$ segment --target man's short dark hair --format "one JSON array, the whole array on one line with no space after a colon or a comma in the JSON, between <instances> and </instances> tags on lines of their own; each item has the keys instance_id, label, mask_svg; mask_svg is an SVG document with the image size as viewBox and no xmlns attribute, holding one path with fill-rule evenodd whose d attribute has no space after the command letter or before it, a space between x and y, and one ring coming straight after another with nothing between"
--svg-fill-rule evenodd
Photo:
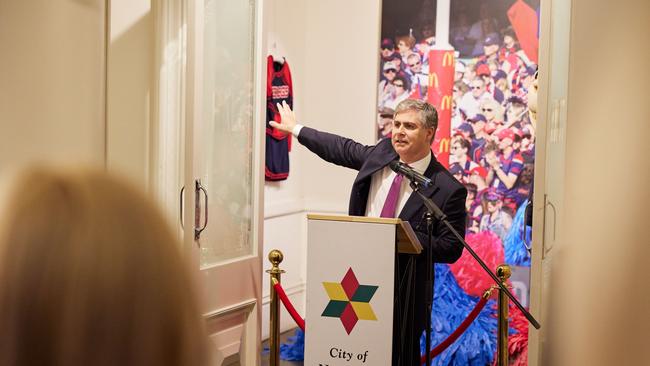
<instances>
[{"instance_id":1,"label":"man's short dark hair","mask_svg":"<svg viewBox=\"0 0 650 366\"><path fill-rule=\"evenodd\" d=\"M438 114L434 106L425 101L414 99L406 99L398 104L395 111L395 117L399 114L404 112L411 111L418 112L420 121L426 128L434 128L434 133L437 129L438 123Z\"/></svg>"}]
</instances>

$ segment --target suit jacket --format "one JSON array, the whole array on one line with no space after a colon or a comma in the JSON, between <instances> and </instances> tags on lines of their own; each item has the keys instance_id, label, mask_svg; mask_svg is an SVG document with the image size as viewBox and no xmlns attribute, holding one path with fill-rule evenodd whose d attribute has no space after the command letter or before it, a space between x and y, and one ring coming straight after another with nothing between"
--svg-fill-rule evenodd
<instances>
[{"instance_id":1,"label":"suit jacket","mask_svg":"<svg viewBox=\"0 0 650 366\"><path fill-rule=\"evenodd\" d=\"M355 216L364 216L369 195L372 175L399 157L389 139L383 139L375 145L367 146L350 139L304 127L300 130L298 141L321 158L332 163L359 171L351 190L348 214ZM425 216L426 209L420 197L412 193L398 217L411 224L425 250L415 260L415 303L410 305L414 314L403 313L399 315L396 308L396 317L403 316L414 319L414 324L408 325L409 343L414 346L417 342L417 351L419 355L419 337L423 330L426 308L426 275L427 259L426 250L432 250L434 263L452 263L461 257L463 246L445 225L434 218L433 225L433 239L430 247L428 240ZM423 194L431 198L445 214L449 222L463 236L465 232L466 214L465 202L468 191L432 156L431 162L423 174L432 180L432 186L421 190ZM412 256L398 255L396 275L399 279L406 275L407 263ZM407 296L407 289L400 287L399 280L396 284L396 293L403 301ZM402 364L420 364L413 360ZM400 324L395 324L394 333L398 330ZM394 341L401 336L395 333Z\"/></svg>"}]
</instances>

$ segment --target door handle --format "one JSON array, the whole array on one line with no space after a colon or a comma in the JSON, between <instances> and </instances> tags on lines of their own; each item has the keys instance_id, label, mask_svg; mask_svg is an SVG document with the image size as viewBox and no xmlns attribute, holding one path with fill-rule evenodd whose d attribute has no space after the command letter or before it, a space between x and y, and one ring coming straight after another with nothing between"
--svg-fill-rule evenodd
<instances>
[{"instance_id":1,"label":"door handle","mask_svg":"<svg viewBox=\"0 0 650 366\"><path fill-rule=\"evenodd\" d=\"M207 191L204 186L202 186L200 178L195 181L195 220L194 239L197 240L199 239L202 232L206 229L208 222L208 195ZM201 215L200 208L200 192L204 193L205 211L203 225L199 228ZM201 244L197 243L199 246Z\"/></svg>"},{"instance_id":2,"label":"door handle","mask_svg":"<svg viewBox=\"0 0 650 366\"><path fill-rule=\"evenodd\" d=\"M200 234L204 231L207 226L208 220L208 194L206 189L202 185L200 179L196 179L195 182L195 212L194 235L194 240L196 241L200 238ZM180 191L179 208L180 223L182 228L185 229L183 216L184 210L184 196L185 186L183 186ZM200 192L204 193L205 211L203 225L199 228L201 215ZM200 242L196 244L200 247Z\"/></svg>"},{"instance_id":3,"label":"door handle","mask_svg":"<svg viewBox=\"0 0 650 366\"><path fill-rule=\"evenodd\" d=\"M544 259L553 247L556 239L556 221L557 213L555 205L549 200L546 194L544 196L544 215L543 234L544 238L543 243L544 243L543 248L543 257ZM553 211L553 223L552 242L550 246L546 246L547 241L546 238L546 207L550 207Z\"/></svg>"},{"instance_id":4,"label":"door handle","mask_svg":"<svg viewBox=\"0 0 650 366\"><path fill-rule=\"evenodd\" d=\"M522 234L522 241L525 247L530 254L532 246L531 244L527 242L527 228L528 226L526 221L528 217L528 213L530 209L531 209L533 204L531 200L526 205L524 213L524 218Z\"/></svg>"},{"instance_id":5,"label":"door handle","mask_svg":"<svg viewBox=\"0 0 650 366\"><path fill-rule=\"evenodd\" d=\"M184 194L185 186L183 186L180 191L180 200L179 198L180 206L179 213L180 223L183 230L184 228L183 214L184 212L184 198L183 200Z\"/></svg>"}]
</instances>

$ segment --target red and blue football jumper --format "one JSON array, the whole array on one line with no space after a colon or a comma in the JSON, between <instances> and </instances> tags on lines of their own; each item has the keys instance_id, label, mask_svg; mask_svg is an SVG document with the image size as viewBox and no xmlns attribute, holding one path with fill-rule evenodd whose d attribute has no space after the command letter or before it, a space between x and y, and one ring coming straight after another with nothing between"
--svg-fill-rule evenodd
<instances>
[{"instance_id":1,"label":"red and blue football jumper","mask_svg":"<svg viewBox=\"0 0 650 366\"><path fill-rule=\"evenodd\" d=\"M277 103L286 102L293 110L293 96L291 76L289 66L287 62L274 62L273 57L268 55L267 62L267 101L266 124L266 147L265 170L265 179L271 181L286 180L289 174L289 152L291 149L291 134L286 134L269 125L270 120L282 123L280 114L277 108Z\"/></svg>"}]
</instances>

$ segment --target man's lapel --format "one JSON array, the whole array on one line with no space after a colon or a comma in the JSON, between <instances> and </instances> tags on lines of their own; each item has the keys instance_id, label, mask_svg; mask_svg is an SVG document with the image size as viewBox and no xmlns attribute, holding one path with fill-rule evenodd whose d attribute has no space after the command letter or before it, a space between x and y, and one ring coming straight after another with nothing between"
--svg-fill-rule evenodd
<instances>
[{"instance_id":1,"label":"man's lapel","mask_svg":"<svg viewBox=\"0 0 650 366\"><path fill-rule=\"evenodd\" d=\"M398 154L395 151L389 143L388 146L388 150L386 154L377 154L377 158L369 159L365 165L362 168L356 178L354 183L357 184L365 179L369 178L372 174L383 168L389 164L390 162L399 158Z\"/></svg>"}]
</instances>

